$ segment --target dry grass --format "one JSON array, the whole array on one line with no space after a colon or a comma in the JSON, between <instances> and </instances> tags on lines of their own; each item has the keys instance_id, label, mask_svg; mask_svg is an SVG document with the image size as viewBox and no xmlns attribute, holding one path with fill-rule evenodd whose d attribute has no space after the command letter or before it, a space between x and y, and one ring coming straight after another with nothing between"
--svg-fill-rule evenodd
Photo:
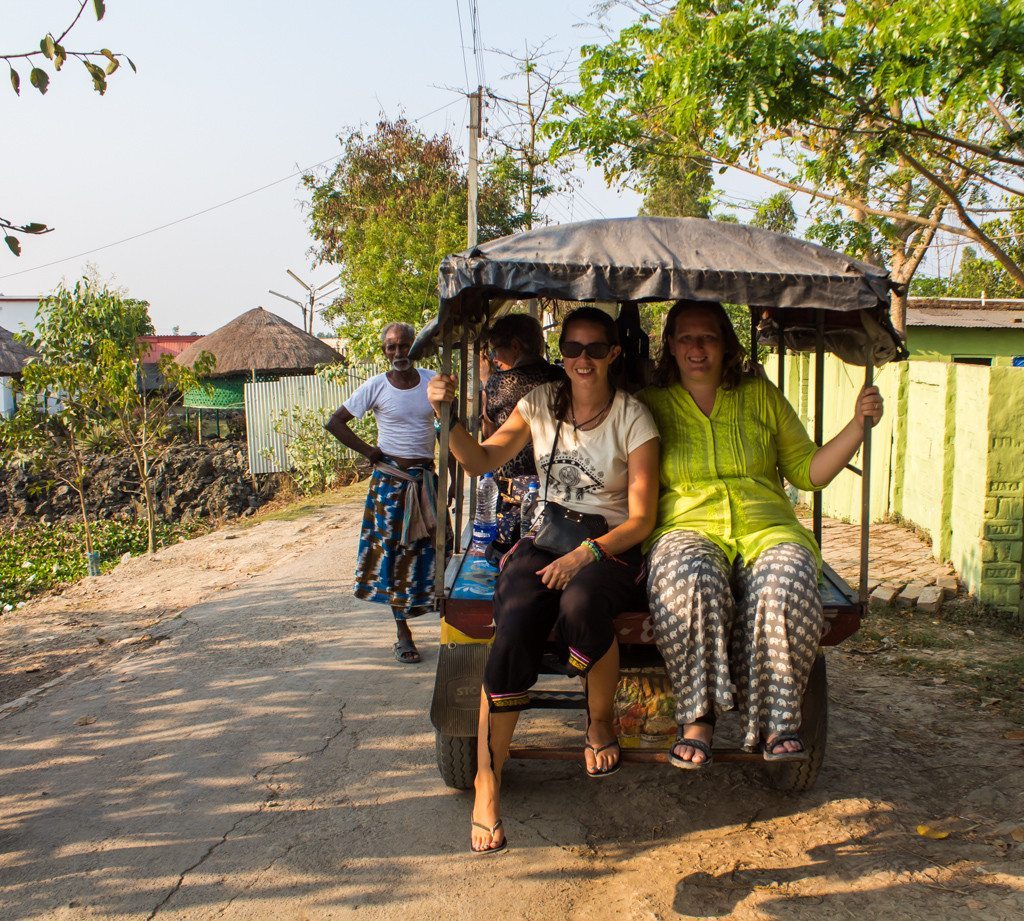
<instances>
[{"instance_id":1,"label":"dry grass","mask_svg":"<svg viewBox=\"0 0 1024 921\"><path fill-rule=\"evenodd\" d=\"M1014 617L996 612L970 598L949 600L940 615L929 615L919 611L874 605L860 632L847 648L851 653L871 657L881 668L890 667L933 683L941 683L955 690L959 697L974 708L996 709L1017 725L1024 724L1024 624Z\"/></svg>"}]
</instances>

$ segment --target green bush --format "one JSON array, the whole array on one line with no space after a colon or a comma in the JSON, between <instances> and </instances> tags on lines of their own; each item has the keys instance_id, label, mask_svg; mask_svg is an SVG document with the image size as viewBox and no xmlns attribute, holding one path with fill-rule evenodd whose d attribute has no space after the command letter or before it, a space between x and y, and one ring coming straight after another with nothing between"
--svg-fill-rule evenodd
<instances>
[{"instance_id":1,"label":"green bush","mask_svg":"<svg viewBox=\"0 0 1024 921\"><path fill-rule=\"evenodd\" d=\"M71 583L85 577L88 571L82 523L71 524L38 524L0 533L0 613L6 613L21 601L62 584ZM147 552L147 522L104 520L91 523L94 549L99 554L101 571L112 569L125 553L138 554ZM202 531L202 525L192 525L157 523L157 545L162 548Z\"/></svg>"},{"instance_id":2,"label":"green bush","mask_svg":"<svg viewBox=\"0 0 1024 921\"><path fill-rule=\"evenodd\" d=\"M285 438L285 450L293 482L301 495L308 496L323 492L335 484L347 462L341 457L337 440L324 428L325 414L321 408L304 408L295 405L290 411L274 417L272 421L273 430Z\"/></svg>"}]
</instances>

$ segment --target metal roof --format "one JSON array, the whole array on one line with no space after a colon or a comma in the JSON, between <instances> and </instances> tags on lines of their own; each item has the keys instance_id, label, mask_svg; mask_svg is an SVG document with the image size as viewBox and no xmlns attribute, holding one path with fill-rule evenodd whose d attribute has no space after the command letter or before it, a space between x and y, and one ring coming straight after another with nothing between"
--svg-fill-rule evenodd
<instances>
[{"instance_id":1,"label":"metal roof","mask_svg":"<svg viewBox=\"0 0 1024 921\"><path fill-rule=\"evenodd\" d=\"M922 327L972 328L1003 329L1024 328L1024 299L913 298L908 298L907 325Z\"/></svg>"}]
</instances>

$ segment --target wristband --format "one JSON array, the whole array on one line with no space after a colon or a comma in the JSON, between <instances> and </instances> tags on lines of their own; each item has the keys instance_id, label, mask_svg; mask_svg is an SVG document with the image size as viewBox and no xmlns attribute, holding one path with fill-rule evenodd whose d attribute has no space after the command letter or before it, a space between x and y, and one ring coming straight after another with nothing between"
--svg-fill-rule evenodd
<instances>
[{"instance_id":1,"label":"wristband","mask_svg":"<svg viewBox=\"0 0 1024 921\"><path fill-rule=\"evenodd\" d=\"M599 562L608 556L603 549L595 540L587 538L581 542L580 546L588 550L594 557L595 562Z\"/></svg>"}]
</instances>

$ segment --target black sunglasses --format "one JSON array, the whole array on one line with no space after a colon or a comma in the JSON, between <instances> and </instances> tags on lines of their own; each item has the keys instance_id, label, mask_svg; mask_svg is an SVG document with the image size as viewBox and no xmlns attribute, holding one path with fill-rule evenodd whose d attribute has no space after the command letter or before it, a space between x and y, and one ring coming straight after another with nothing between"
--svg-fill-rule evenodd
<instances>
[{"instance_id":1,"label":"black sunglasses","mask_svg":"<svg viewBox=\"0 0 1024 921\"><path fill-rule=\"evenodd\" d=\"M586 353L588 357L598 360L606 358L609 354L612 347L608 342L593 342L585 344L574 341L567 341L561 344L560 349L563 357L573 359L577 358Z\"/></svg>"}]
</instances>

